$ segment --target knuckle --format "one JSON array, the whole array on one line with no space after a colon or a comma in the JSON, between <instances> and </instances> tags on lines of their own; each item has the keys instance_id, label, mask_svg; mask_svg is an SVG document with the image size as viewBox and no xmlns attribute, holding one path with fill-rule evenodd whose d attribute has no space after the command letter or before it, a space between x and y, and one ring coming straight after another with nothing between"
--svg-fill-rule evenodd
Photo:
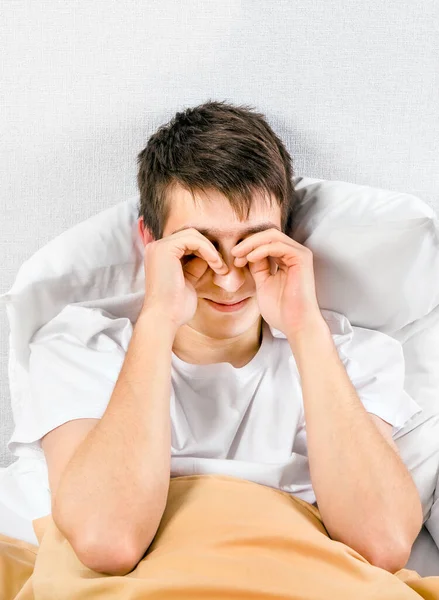
<instances>
[{"instance_id":1,"label":"knuckle","mask_svg":"<svg viewBox=\"0 0 439 600\"><path fill-rule=\"evenodd\" d=\"M200 237L204 237L195 227L191 227L189 228L185 230L183 230L189 234L197 236L198 238Z\"/></svg>"}]
</instances>

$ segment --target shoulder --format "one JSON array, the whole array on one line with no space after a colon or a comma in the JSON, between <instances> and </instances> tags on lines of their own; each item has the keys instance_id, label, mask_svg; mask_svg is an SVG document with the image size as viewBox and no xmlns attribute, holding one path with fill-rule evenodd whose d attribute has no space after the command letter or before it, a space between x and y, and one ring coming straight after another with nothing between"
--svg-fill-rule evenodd
<instances>
[{"instance_id":1,"label":"shoulder","mask_svg":"<svg viewBox=\"0 0 439 600\"><path fill-rule=\"evenodd\" d=\"M321 309L322 316L326 322L331 332L331 334L337 347L351 342L353 337L354 329L345 315L329 310ZM281 331L266 324L272 336L274 345L285 350L290 348L286 335Z\"/></svg>"},{"instance_id":2,"label":"shoulder","mask_svg":"<svg viewBox=\"0 0 439 600\"><path fill-rule=\"evenodd\" d=\"M403 348L400 342L391 336L379 330L367 328L356 325L352 325L348 318L341 313L328 310L321 310L323 316L329 327L340 357L346 366L349 361L352 360L364 365L366 360L371 365L382 366L389 361L404 366Z\"/></svg>"},{"instance_id":3,"label":"shoulder","mask_svg":"<svg viewBox=\"0 0 439 600\"><path fill-rule=\"evenodd\" d=\"M399 341L387 334L380 331L352 325L348 318L344 314L331 310L321 308L321 313L330 330L333 341L341 360L346 368L352 368L353 362L364 367L365 363L374 368L390 363L400 366L404 364L403 349ZM292 353L288 340L283 332L269 326L270 331L273 338L273 345L283 353Z\"/></svg>"}]
</instances>

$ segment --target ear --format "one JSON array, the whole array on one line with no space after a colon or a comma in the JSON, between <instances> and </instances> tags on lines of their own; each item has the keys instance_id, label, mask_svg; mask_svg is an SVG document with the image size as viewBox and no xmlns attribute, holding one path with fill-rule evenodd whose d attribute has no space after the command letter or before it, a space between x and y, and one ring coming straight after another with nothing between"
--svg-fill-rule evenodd
<instances>
[{"instance_id":1,"label":"ear","mask_svg":"<svg viewBox=\"0 0 439 600\"><path fill-rule=\"evenodd\" d=\"M140 217L138 221L138 231L143 243L145 246L155 240L154 236L153 235L149 229L144 226L143 217Z\"/></svg>"}]
</instances>

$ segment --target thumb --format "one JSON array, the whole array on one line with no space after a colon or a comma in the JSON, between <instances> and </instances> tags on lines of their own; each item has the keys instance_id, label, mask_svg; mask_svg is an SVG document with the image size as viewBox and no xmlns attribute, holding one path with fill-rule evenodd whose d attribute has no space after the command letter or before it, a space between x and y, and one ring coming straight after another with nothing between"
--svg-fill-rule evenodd
<instances>
[{"instance_id":1,"label":"thumb","mask_svg":"<svg viewBox=\"0 0 439 600\"><path fill-rule=\"evenodd\" d=\"M249 268L255 282L257 288L264 284L267 279L272 275L270 269L271 267L270 262L268 257L261 260L254 263L249 262Z\"/></svg>"},{"instance_id":2,"label":"thumb","mask_svg":"<svg viewBox=\"0 0 439 600\"><path fill-rule=\"evenodd\" d=\"M208 267L208 263L204 260L198 257L192 258L183 265L183 272L186 279L194 286L198 281L202 277L206 271Z\"/></svg>"}]
</instances>

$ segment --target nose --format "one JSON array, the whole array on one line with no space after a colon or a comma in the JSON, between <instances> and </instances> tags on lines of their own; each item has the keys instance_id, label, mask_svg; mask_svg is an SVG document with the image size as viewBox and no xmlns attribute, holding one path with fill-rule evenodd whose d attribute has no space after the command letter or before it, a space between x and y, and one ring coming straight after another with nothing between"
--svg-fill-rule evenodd
<instances>
[{"instance_id":1,"label":"nose","mask_svg":"<svg viewBox=\"0 0 439 600\"><path fill-rule=\"evenodd\" d=\"M228 268L228 271L224 276L214 272L213 279L214 284L231 293L238 291L244 283L246 278L245 271L245 267L236 267L234 264L234 256L229 253L227 257L223 254L223 258Z\"/></svg>"}]
</instances>

